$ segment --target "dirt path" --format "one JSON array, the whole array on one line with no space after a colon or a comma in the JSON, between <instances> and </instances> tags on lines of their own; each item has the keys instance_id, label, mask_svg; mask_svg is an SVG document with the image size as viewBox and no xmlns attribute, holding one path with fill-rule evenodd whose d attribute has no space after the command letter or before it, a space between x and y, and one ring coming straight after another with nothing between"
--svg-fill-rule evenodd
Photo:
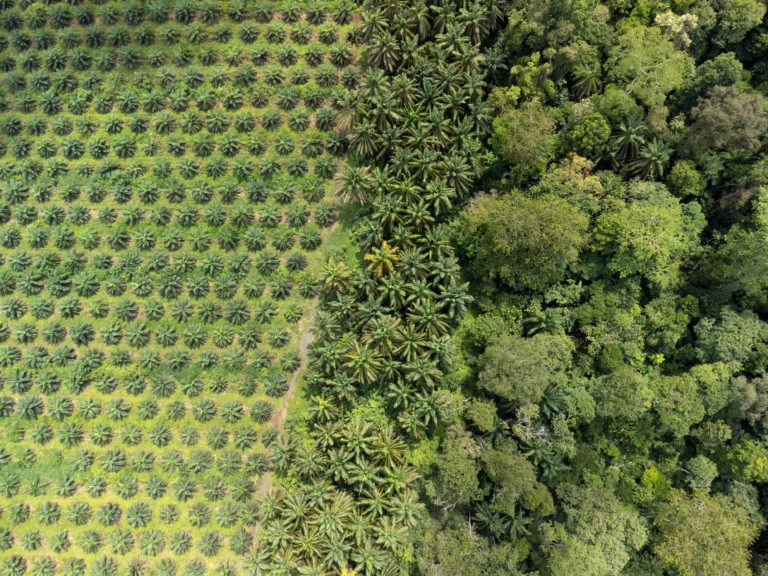
<instances>
[{"instance_id":1,"label":"dirt path","mask_svg":"<svg viewBox=\"0 0 768 576\"><path fill-rule=\"evenodd\" d=\"M299 367L295 370L288 383L288 389L282 398L278 409L274 411L269 421L270 426L279 432L283 431L288 412L289 406L295 395L298 381L301 374L307 367L309 358L308 355L309 347L314 339L314 335L311 331L311 326L314 315L312 312L309 316L302 320L300 326L301 336L299 344L299 351L300 363ZM272 486L272 471L268 470L262 475L257 483L254 498L260 499L269 492ZM317 307L317 302L313 301L313 307Z\"/></svg>"},{"instance_id":2,"label":"dirt path","mask_svg":"<svg viewBox=\"0 0 768 576\"><path fill-rule=\"evenodd\" d=\"M314 339L314 334L310 331L314 318L314 311L319 307L319 302L316 298L311 304L311 313L300 321L298 330L301 335L299 343L299 354L300 362L299 366L294 372L288 384L288 389L279 406L273 413L268 424L279 432L283 431L288 414L289 406L295 396L298 380L303 371L307 368L309 359L309 347ZM264 497L272 488L273 473L269 469L257 481L253 498L258 501ZM339 225L338 221L331 225L323 236L324 244ZM261 526L260 520L254 528L254 532L258 531Z\"/></svg>"}]
</instances>

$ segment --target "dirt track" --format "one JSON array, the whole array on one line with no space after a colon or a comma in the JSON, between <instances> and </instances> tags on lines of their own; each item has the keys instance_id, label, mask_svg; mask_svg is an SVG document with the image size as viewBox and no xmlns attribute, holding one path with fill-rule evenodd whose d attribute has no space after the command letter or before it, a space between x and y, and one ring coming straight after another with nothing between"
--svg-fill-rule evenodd
<instances>
[{"instance_id":1,"label":"dirt track","mask_svg":"<svg viewBox=\"0 0 768 576\"><path fill-rule=\"evenodd\" d=\"M291 377L288 384L288 388L281 400L279 407L273 413L269 422L270 426L279 432L283 430L288 413L289 406L295 395L298 380L301 374L306 368L308 364L308 351L314 337L311 331L311 326L314 314L311 314L301 322L301 327L302 331L299 346L300 365L294 372ZM261 498L268 493L272 486L272 472L269 470L262 475L257 484L254 496L257 500Z\"/></svg>"}]
</instances>

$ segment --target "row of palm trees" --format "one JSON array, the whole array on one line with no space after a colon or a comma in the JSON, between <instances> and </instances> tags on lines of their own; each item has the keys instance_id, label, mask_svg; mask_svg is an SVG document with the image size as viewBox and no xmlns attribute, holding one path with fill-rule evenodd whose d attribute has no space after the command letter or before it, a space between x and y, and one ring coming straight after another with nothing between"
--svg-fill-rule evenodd
<instances>
[{"instance_id":1,"label":"row of palm trees","mask_svg":"<svg viewBox=\"0 0 768 576\"><path fill-rule=\"evenodd\" d=\"M315 322L316 342L307 379L311 395L307 418L274 447L274 465L284 478L285 490L268 500L261 541L265 574L337 574L346 569L360 575L401 574L408 548L407 530L418 521L420 509L414 487L417 473L404 457L409 440L429 436L452 406L440 383L449 359L449 336L452 324L471 301L450 245L439 226L442 219L467 192L484 167L480 135L489 124L490 114L484 100L483 68L478 45L502 19L502 3L493 0L408 2L393 0L364 3L362 31L367 44L359 89L350 96L340 114L339 127L348 131L352 158L339 179L343 199L360 207L363 215L354 227L362 255L358 265L330 260L324 269L323 301ZM328 493L328 504L311 502L314 492Z\"/></svg>"}]
</instances>

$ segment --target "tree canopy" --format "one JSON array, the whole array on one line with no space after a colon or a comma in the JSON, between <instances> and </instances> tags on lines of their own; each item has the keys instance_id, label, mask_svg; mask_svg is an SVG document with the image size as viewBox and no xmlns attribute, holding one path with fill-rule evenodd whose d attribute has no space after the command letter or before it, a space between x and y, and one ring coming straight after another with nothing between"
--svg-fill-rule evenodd
<instances>
[{"instance_id":1,"label":"tree canopy","mask_svg":"<svg viewBox=\"0 0 768 576\"><path fill-rule=\"evenodd\" d=\"M655 552L665 565L676 570L681 576L713 575L745 576L751 574L749 563L750 554L748 548L755 538L756 530L744 509L722 494L711 496L701 492L690 495L677 491L660 510L655 520L661 538L654 547Z\"/></svg>"},{"instance_id":2,"label":"tree canopy","mask_svg":"<svg viewBox=\"0 0 768 576\"><path fill-rule=\"evenodd\" d=\"M567 201L552 194L529 197L515 190L496 196L481 195L473 199L462 227L460 241L462 247L473 260L475 271L481 279L497 279L511 287L523 289L542 289L562 279L567 269L577 261L580 252L588 243L588 217Z\"/></svg>"}]
</instances>

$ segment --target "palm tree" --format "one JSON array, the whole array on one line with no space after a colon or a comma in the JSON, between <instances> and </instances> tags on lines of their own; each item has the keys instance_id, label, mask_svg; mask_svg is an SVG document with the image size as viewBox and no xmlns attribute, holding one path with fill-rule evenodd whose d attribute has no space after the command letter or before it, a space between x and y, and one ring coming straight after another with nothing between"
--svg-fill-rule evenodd
<instances>
[{"instance_id":1,"label":"palm tree","mask_svg":"<svg viewBox=\"0 0 768 576\"><path fill-rule=\"evenodd\" d=\"M381 574L384 562L383 560L384 556L383 552L366 541L362 545L354 550L351 557L355 564L356 571L362 576L372 576Z\"/></svg>"},{"instance_id":2,"label":"palm tree","mask_svg":"<svg viewBox=\"0 0 768 576\"><path fill-rule=\"evenodd\" d=\"M384 315L368 322L367 328L363 334L361 342L373 346L379 353L384 355L389 354L394 350L394 343L401 323L399 318L389 315Z\"/></svg>"},{"instance_id":3,"label":"palm tree","mask_svg":"<svg viewBox=\"0 0 768 576\"><path fill-rule=\"evenodd\" d=\"M357 417L347 424L342 431L342 436L348 450L353 454L355 461L359 464L364 454L368 454L370 450L371 439L371 425L361 417Z\"/></svg>"},{"instance_id":4,"label":"palm tree","mask_svg":"<svg viewBox=\"0 0 768 576\"><path fill-rule=\"evenodd\" d=\"M409 405L415 394L414 390L408 382L400 378L388 377L392 382L388 387L386 394L386 396L396 410L400 411L408 408Z\"/></svg>"},{"instance_id":5,"label":"palm tree","mask_svg":"<svg viewBox=\"0 0 768 576\"><path fill-rule=\"evenodd\" d=\"M432 34L435 35L442 33L450 23L454 21L456 8L455 3L449 2L445 2L430 6L430 9L433 15L432 18Z\"/></svg>"},{"instance_id":6,"label":"palm tree","mask_svg":"<svg viewBox=\"0 0 768 576\"><path fill-rule=\"evenodd\" d=\"M383 33L389 28L390 18L386 16L383 10L365 10L362 15L363 17L363 34L365 38L370 38L377 34Z\"/></svg>"},{"instance_id":7,"label":"palm tree","mask_svg":"<svg viewBox=\"0 0 768 576\"><path fill-rule=\"evenodd\" d=\"M345 165L345 168L340 177L340 193L343 200L347 202L355 202L361 204L367 204L370 199L370 169L367 167L361 167L349 165Z\"/></svg>"},{"instance_id":8,"label":"palm tree","mask_svg":"<svg viewBox=\"0 0 768 576\"><path fill-rule=\"evenodd\" d=\"M384 484L388 493L393 494L407 493L418 479L418 474L409 464L397 464L388 469Z\"/></svg>"},{"instance_id":9,"label":"palm tree","mask_svg":"<svg viewBox=\"0 0 768 576\"><path fill-rule=\"evenodd\" d=\"M384 467L389 468L401 463L405 455L406 445L402 438L397 435L392 427L386 426L378 432L374 439L373 455Z\"/></svg>"},{"instance_id":10,"label":"palm tree","mask_svg":"<svg viewBox=\"0 0 768 576\"><path fill-rule=\"evenodd\" d=\"M355 322L355 327L358 329L364 329L372 321L378 318L390 310L383 306L380 298L370 296L358 303L354 316Z\"/></svg>"},{"instance_id":11,"label":"palm tree","mask_svg":"<svg viewBox=\"0 0 768 576\"><path fill-rule=\"evenodd\" d=\"M452 208L453 204L453 200L456 196L456 191L448 185L446 181L437 179L428 182L425 188L425 197L429 205L431 213L438 217Z\"/></svg>"},{"instance_id":12,"label":"palm tree","mask_svg":"<svg viewBox=\"0 0 768 576\"><path fill-rule=\"evenodd\" d=\"M319 560L321 553L322 536L319 531L304 524L301 529L300 533L295 537L294 544L298 552L311 561Z\"/></svg>"},{"instance_id":13,"label":"palm tree","mask_svg":"<svg viewBox=\"0 0 768 576\"><path fill-rule=\"evenodd\" d=\"M363 120L355 124L349 138L350 148L357 153L366 156L371 156L377 150L379 137L374 123L367 120Z\"/></svg>"},{"instance_id":14,"label":"palm tree","mask_svg":"<svg viewBox=\"0 0 768 576\"><path fill-rule=\"evenodd\" d=\"M270 573L272 554L267 550L260 549L246 554L241 563L241 568L247 576L266 576Z\"/></svg>"},{"instance_id":15,"label":"palm tree","mask_svg":"<svg viewBox=\"0 0 768 576\"><path fill-rule=\"evenodd\" d=\"M373 117L380 131L385 131L396 122L402 120L401 109L400 103L394 93L389 89L383 91L371 98L370 104L371 108L365 113L369 116Z\"/></svg>"},{"instance_id":16,"label":"palm tree","mask_svg":"<svg viewBox=\"0 0 768 576\"><path fill-rule=\"evenodd\" d=\"M373 272L380 277L385 275L394 271L394 265L398 260L398 248L389 244L385 239L379 247L372 248L371 252L364 256L364 260L370 263L367 268L368 272Z\"/></svg>"},{"instance_id":17,"label":"palm tree","mask_svg":"<svg viewBox=\"0 0 768 576\"><path fill-rule=\"evenodd\" d=\"M339 292L344 290L350 278L350 271L348 267L343 261L329 260L324 267L323 274L324 279L323 282L326 288L334 292Z\"/></svg>"},{"instance_id":18,"label":"palm tree","mask_svg":"<svg viewBox=\"0 0 768 576\"><path fill-rule=\"evenodd\" d=\"M287 492L282 499L279 505L281 517L290 527L296 529L303 525L310 516L311 508L303 491L298 490Z\"/></svg>"},{"instance_id":19,"label":"palm tree","mask_svg":"<svg viewBox=\"0 0 768 576\"><path fill-rule=\"evenodd\" d=\"M636 159L629 164L630 170L644 178L652 180L658 179L663 177L672 152L671 148L664 142L655 138L650 142L645 143L641 148Z\"/></svg>"},{"instance_id":20,"label":"palm tree","mask_svg":"<svg viewBox=\"0 0 768 576\"><path fill-rule=\"evenodd\" d=\"M434 223L434 218L431 211L421 199L418 203L409 205L404 212L403 219L405 224L412 230L418 233L422 231Z\"/></svg>"},{"instance_id":21,"label":"palm tree","mask_svg":"<svg viewBox=\"0 0 768 576\"><path fill-rule=\"evenodd\" d=\"M420 387L425 387L434 388L442 373L432 359L421 356L417 358L412 362L405 365L406 372L408 381L415 384ZM431 409L433 408L430 403L430 413L432 413ZM436 420L436 417L430 418Z\"/></svg>"},{"instance_id":22,"label":"palm tree","mask_svg":"<svg viewBox=\"0 0 768 576\"><path fill-rule=\"evenodd\" d=\"M406 362L410 362L416 359L419 355L423 353L426 346L426 342L421 333L417 330L415 326L407 325L400 330L398 339L396 340L395 353Z\"/></svg>"},{"instance_id":23,"label":"palm tree","mask_svg":"<svg viewBox=\"0 0 768 576\"><path fill-rule=\"evenodd\" d=\"M343 492L336 492L333 499L324 506L319 509L313 519L312 522L326 538L331 539L338 538L344 535L345 527L345 522L349 515L353 507L353 503L351 497L347 494Z\"/></svg>"},{"instance_id":24,"label":"palm tree","mask_svg":"<svg viewBox=\"0 0 768 576\"><path fill-rule=\"evenodd\" d=\"M340 335L341 326L337 317L325 310L322 309L317 311L314 321L313 330L319 341L335 340Z\"/></svg>"},{"instance_id":25,"label":"palm tree","mask_svg":"<svg viewBox=\"0 0 768 576\"><path fill-rule=\"evenodd\" d=\"M574 81L574 91L577 97L582 99L598 92L602 85L602 72L600 62L596 60L592 61L581 61L575 67L572 73Z\"/></svg>"},{"instance_id":26,"label":"palm tree","mask_svg":"<svg viewBox=\"0 0 768 576\"><path fill-rule=\"evenodd\" d=\"M338 411L337 407L334 404L333 400L324 396L313 395L310 399L310 405L308 409L309 416L313 421L326 422L330 421L337 415Z\"/></svg>"},{"instance_id":27,"label":"palm tree","mask_svg":"<svg viewBox=\"0 0 768 576\"><path fill-rule=\"evenodd\" d=\"M478 44L489 34L492 23L489 17L485 3L473 2L466 8L462 8L458 14L457 21L465 26L465 31L473 42Z\"/></svg>"},{"instance_id":28,"label":"palm tree","mask_svg":"<svg viewBox=\"0 0 768 576\"><path fill-rule=\"evenodd\" d=\"M380 295L382 295L385 303L394 308L398 308L404 306L408 297L408 284L399 273L395 272L380 279L377 287Z\"/></svg>"},{"instance_id":29,"label":"palm tree","mask_svg":"<svg viewBox=\"0 0 768 576\"><path fill-rule=\"evenodd\" d=\"M445 54L459 54L465 52L469 47L469 40L465 35L465 27L461 24L457 23L454 18L450 18L441 33L436 35L435 39L437 47L443 50Z\"/></svg>"},{"instance_id":30,"label":"palm tree","mask_svg":"<svg viewBox=\"0 0 768 576\"><path fill-rule=\"evenodd\" d=\"M291 458L291 446L285 438L279 438L272 446L272 451L271 460L276 471L280 472L286 470Z\"/></svg>"},{"instance_id":31,"label":"palm tree","mask_svg":"<svg viewBox=\"0 0 768 576\"><path fill-rule=\"evenodd\" d=\"M418 439L423 438L425 434L425 426L419 414L414 409L409 409L400 413L398 417L398 423L402 428L411 438Z\"/></svg>"},{"instance_id":32,"label":"palm tree","mask_svg":"<svg viewBox=\"0 0 768 576\"><path fill-rule=\"evenodd\" d=\"M442 305L451 320L462 315L473 299L469 294L469 283L458 283L455 278L451 278L448 284L442 284L439 296Z\"/></svg>"},{"instance_id":33,"label":"palm tree","mask_svg":"<svg viewBox=\"0 0 768 576\"><path fill-rule=\"evenodd\" d=\"M17 555L10 555L3 563L2 570L3 568L3 573L9 576L22 576L26 573L28 564L26 559L24 557Z\"/></svg>"},{"instance_id":34,"label":"palm tree","mask_svg":"<svg viewBox=\"0 0 768 576\"><path fill-rule=\"evenodd\" d=\"M390 230L399 223L401 206L396 197L386 196L377 200L373 204L373 210L369 221L377 226L376 234L383 234Z\"/></svg>"},{"instance_id":35,"label":"palm tree","mask_svg":"<svg viewBox=\"0 0 768 576\"><path fill-rule=\"evenodd\" d=\"M495 509L492 504L485 502L481 502L475 509L474 517L477 523L481 528L490 532L497 541L503 538L509 533L511 525L509 517L505 514Z\"/></svg>"},{"instance_id":36,"label":"palm tree","mask_svg":"<svg viewBox=\"0 0 768 576\"><path fill-rule=\"evenodd\" d=\"M342 372L337 372L329 382L329 388L333 395L339 402L351 404L357 399L357 393L354 378Z\"/></svg>"},{"instance_id":37,"label":"palm tree","mask_svg":"<svg viewBox=\"0 0 768 576\"><path fill-rule=\"evenodd\" d=\"M633 118L628 121L621 123L616 134L611 138L616 148L617 158L622 161L629 161L636 157L640 149L645 143L646 126L639 120Z\"/></svg>"},{"instance_id":38,"label":"palm tree","mask_svg":"<svg viewBox=\"0 0 768 576\"><path fill-rule=\"evenodd\" d=\"M423 279L427 274L429 270L426 255L420 249L413 247L405 247L400 251L399 258L399 264L398 269L403 275L405 279L411 281Z\"/></svg>"},{"instance_id":39,"label":"palm tree","mask_svg":"<svg viewBox=\"0 0 768 576\"><path fill-rule=\"evenodd\" d=\"M265 528L262 537L263 541L274 551L286 550L291 544L292 538L289 523L285 520L281 518L276 518L265 525Z\"/></svg>"},{"instance_id":40,"label":"palm tree","mask_svg":"<svg viewBox=\"0 0 768 576\"><path fill-rule=\"evenodd\" d=\"M327 451L328 460L327 461L327 476L337 483L347 482L349 479L350 468L352 460L352 454L344 449L338 448L333 448Z\"/></svg>"},{"instance_id":41,"label":"palm tree","mask_svg":"<svg viewBox=\"0 0 768 576\"><path fill-rule=\"evenodd\" d=\"M473 181L475 175L473 169L465 159L454 154L449 156L444 160L442 168L442 176L451 187L452 185L459 197L468 193Z\"/></svg>"},{"instance_id":42,"label":"palm tree","mask_svg":"<svg viewBox=\"0 0 768 576\"><path fill-rule=\"evenodd\" d=\"M381 377L382 383L393 382L399 381L403 376L403 370L404 366L394 355L383 358L381 370Z\"/></svg>"},{"instance_id":43,"label":"palm tree","mask_svg":"<svg viewBox=\"0 0 768 576\"><path fill-rule=\"evenodd\" d=\"M400 548L407 538L407 532L406 528L397 522L391 516L383 516L374 527L374 531L376 535L375 542L387 550L394 551Z\"/></svg>"},{"instance_id":44,"label":"palm tree","mask_svg":"<svg viewBox=\"0 0 768 576\"><path fill-rule=\"evenodd\" d=\"M444 316L439 310L438 304L431 298L421 303L416 304L408 315L408 320L414 323L417 328L429 337L442 335L447 333L449 328Z\"/></svg>"},{"instance_id":45,"label":"palm tree","mask_svg":"<svg viewBox=\"0 0 768 576\"><path fill-rule=\"evenodd\" d=\"M364 344L355 341L345 356L346 361L342 365L349 370L350 374L361 384L369 384L374 382L378 375L378 371L380 364L380 356L373 350Z\"/></svg>"},{"instance_id":46,"label":"palm tree","mask_svg":"<svg viewBox=\"0 0 768 576\"><path fill-rule=\"evenodd\" d=\"M325 542L323 548L323 561L326 566L332 569L339 570L340 576L356 576L355 572L346 567L348 557L351 550L351 546L339 537L333 537Z\"/></svg>"},{"instance_id":47,"label":"palm tree","mask_svg":"<svg viewBox=\"0 0 768 576\"><path fill-rule=\"evenodd\" d=\"M363 513L371 519L384 515L386 508L387 498L383 490L376 486L371 487L371 488L364 490L358 501L359 506L361 506Z\"/></svg>"}]
</instances>

